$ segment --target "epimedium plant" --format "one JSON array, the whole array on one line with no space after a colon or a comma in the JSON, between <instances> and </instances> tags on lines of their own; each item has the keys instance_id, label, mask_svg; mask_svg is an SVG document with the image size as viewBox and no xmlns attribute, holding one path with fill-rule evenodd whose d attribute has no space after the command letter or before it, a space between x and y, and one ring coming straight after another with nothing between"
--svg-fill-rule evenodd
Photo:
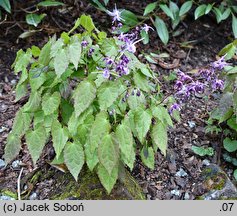
<instances>
[{"instance_id":1,"label":"epimedium plant","mask_svg":"<svg viewBox=\"0 0 237 216\"><path fill-rule=\"evenodd\" d=\"M223 93L222 97L220 98L219 103L216 109L211 112L209 120L210 124L208 128L209 129L214 127L216 133L222 133L224 138L223 143L223 147L227 151L223 153L223 157L226 161L231 163L235 166L237 166L237 121L236 117L237 109L237 95L236 86L237 70L237 66L231 65L225 65L223 77L224 76L226 81L224 86ZM221 50L219 54L222 55L227 59L231 59L236 55L237 49L237 40L234 40L233 42L227 45ZM237 180L237 168L234 172L234 176Z\"/></svg>"},{"instance_id":2,"label":"epimedium plant","mask_svg":"<svg viewBox=\"0 0 237 216\"><path fill-rule=\"evenodd\" d=\"M52 139L53 147L56 154L53 164L65 163L76 181L82 168L86 164L90 171L95 171L106 190L110 193L117 180L120 170L127 166L132 171L136 155L140 154L143 163L153 170L155 158L154 154L159 149L165 156L167 147L167 127L172 125L172 121L168 112L164 105L157 80L148 65L141 63L135 55L138 32L134 32L126 34L120 33L112 37L107 37L106 33L98 30L95 26L90 16L82 15L76 22L71 31L67 33L62 33L60 38L52 37L41 49L33 45L25 51L19 50L13 66L16 74L21 73L21 77L16 87L16 101L27 95L30 88L30 95L26 104L17 112L12 129L7 139L5 150L5 159L8 163L17 156L21 148L21 138L24 136L34 164L36 164L46 143ZM72 34L78 27L85 29L82 33ZM117 33L121 27L118 23Z\"/></svg>"}]
</instances>

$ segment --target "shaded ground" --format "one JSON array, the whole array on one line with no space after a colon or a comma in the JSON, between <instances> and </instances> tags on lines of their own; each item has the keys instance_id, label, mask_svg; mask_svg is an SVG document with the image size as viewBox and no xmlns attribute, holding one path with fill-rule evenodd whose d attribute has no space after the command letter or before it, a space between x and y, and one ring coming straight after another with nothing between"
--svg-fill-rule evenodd
<instances>
[{"instance_id":1,"label":"shaded ground","mask_svg":"<svg viewBox=\"0 0 237 216\"><path fill-rule=\"evenodd\" d=\"M215 104L214 98L209 98L207 101L202 98L193 98L181 112L181 123L176 123L174 128L169 130L169 149L166 159L159 151L156 156L156 164L154 172L142 166L138 158L133 173L134 176L142 187L148 199L194 199L206 191L202 188L195 189L199 181L200 173L205 163L204 159L208 159L210 162L220 164L221 147L222 146L220 137L216 136L210 136L205 134L205 121L208 117L208 112L212 110ZM42 31L26 39L18 39L18 35L22 33L21 28L28 29L27 25L19 21L23 18L18 14L13 18L19 22L20 27L17 25L9 29L10 24L7 23L0 25L0 126L0 160L2 157L7 135L11 129L13 120L16 112L25 100L18 103L14 103L14 87L18 78L13 73L10 67L14 60L16 52L21 48L26 48L32 45L42 46L46 41L49 35L70 29L74 20L82 13L87 13L91 15L100 28L106 30L110 25L108 17L103 13L89 6L86 1L74 4L74 1L65 1L69 5L63 12L56 9L50 11L45 23L50 23L41 25ZM152 33L151 43L145 46L141 45L137 53L164 52L170 53L170 58L164 60L171 64L176 57L177 51L182 51L185 55L180 58L179 68L187 73L192 69L205 66L210 62L214 60L217 53L222 48L229 42L227 38L230 36L230 25L226 22L220 26L216 25L213 19L209 18L205 18L194 22L192 18L188 17L180 27L184 31L182 35L176 38L172 38L167 47L164 47L158 39L155 32ZM16 160L20 160L20 166L13 167L9 166L5 169L0 169L0 189L5 188L17 189L17 185L16 181L20 171L20 167L24 165L23 177L34 169L32 165L28 151L24 144L23 149ZM46 199L51 188L55 183L54 177L50 176L37 182L29 189L28 193L35 192L37 195L37 199ZM172 92L172 81L168 82L166 78L172 70L164 69L163 65L153 64L152 68L163 85L163 90L165 94ZM142 13L142 10L149 1L134 2L136 1L121 1L116 5L120 8L124 8L132 10L137 13ZM212 157L200 158L191 151L191 145L210 147L215 148L215 155ZM45 148L42 159L37 165L44 173L56 170L45 162L53 155L49 143ZM181 43L193 40L198 40L190 47L181 47ZM233 171L229 165L226 170L231 175ZM225 164L221 162L221 164L225 169ZM109 6L114 6L112 2Z\"/></svg>"}]
</instances>

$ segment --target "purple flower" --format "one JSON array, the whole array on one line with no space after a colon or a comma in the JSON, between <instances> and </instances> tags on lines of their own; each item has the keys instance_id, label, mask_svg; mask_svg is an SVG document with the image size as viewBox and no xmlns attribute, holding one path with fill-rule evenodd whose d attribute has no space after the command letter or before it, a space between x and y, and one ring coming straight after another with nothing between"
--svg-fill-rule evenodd
<instances>
[{"instance_id":1,"label":"purple flower","mask_svg":"<svg viewBox=\"0 0 237 216\"><path fill-rule=\"evenodd\" d=\"M108 15L113 17L113 23L116 21L121 22L119 21L123 21L125 20L121 18L121 14L123 10L121 11L118 10L115 4L115 7L112 12L108 10L107 11Z\"/></svg>"},{"instance_id":2,"label":"purple flower","mask_svg":"<svg viewBox=\"0 0 237 216\"><path fill-rule=\"evenodd\" d=\"M93 52L94 52L94 48L90 48L88 52L88 56L92 56Z\"/></svg>"},{"instance_id":3,"label":"purple flower","mask_svg":"<svg viewBox=\"0 0 237 216\"><path fill-rule=\"evenodd\" d=\"M212 88L215 90L223 90L224 86L224 81L219 79L215 79L217 80L214 80L212 84Z\"/></svg>"},{"instance_id":4,"label":"purple flower","mask_svg":"<svg viewBox=\"0 0 237 216\"><path fill-rule=\"evenodd\" d=\"M204 89L204 84L198 81L197 81L193 84L194 86L196 94L197 93L203 93Z\"/></svg>"},{"instance_id":5,"label":"purple flower","mask_svg":"<svg viewBox=\"0 0 237 216\"><path fill-rule=\"evenodd\" d=\"M122 23L118 23L118 26L117 24L118 28L122 28L123 24Z\"/></svg>"},{"instance_id":6,"label":"purple flower","mask_svg":"<svg viewBox=\"0 0 237 216\"><path fill-rule=\"evenodd\" d=\"M223 56L218 60L212 63L211 62L211 67L215 68L213 69L221 70L226 66L229 64L225 61L225 55Z\"/></svg>"},{"instance_id":7,"label":"purple flower","mask_svg":"<svg viewBox=\"0 0 237 216\"><path fill-rule=\"evenodd\" d=\"M207 69L203 69L199 70L199 74L208 81L210 81L213 77L215 73L214 69L213 68L209 68Z\"/></svg>"},{"instance_id":8,"label":"purple flower","mask_svg":"<svg viewBox=\"0 0 237 216\"><path fill-rule=\"evenodd\" d=\"M114 64L114 60L111 58L107 57L105 58L104 59L104 60L106 64L106 65L110 65Z\"/></svg>"},{"instance_id":9,"label":"purple flower","mask_svg":"<svg viewBox=\"0 0 237 216\"><path fill-rule=\"evenodd\" d=\"M171 106L169 110L169 113L171 114L174 113L172 112L176 110L180 111L180 105L176 103L175 103L172 105Z\"/></svg>"},{"instance_id":10,"label":"purple flower","mask_svg":"<svg viewBox=\"0 0 237 216\"><path fill-rule=\"evenodd\" d=\"M129 63L129 60L127 56L126 55L122 55L121 60L123 63L125 65Z\"/></svg>"},{"instance_id":11,"label":"purple flower","mask_svg":"<svg viewBox=\"0 0 237 216\"><path fill-rule=\"evenodd\" d=\"M141 29L145 31L147 34L150 29L154 31L154 29L146 24L144 24L144 25Z\"/></svg>"},{"instance_id":12,"label":"purple flower","mask_svg":"<svg viewBox=\"0 0 237 216\"><path fill-rule=\"evenodd\" d=\"M110 75L110 72L108 68L106 68L103 70L103 74L102 74L105 79L109 79Z\"/></svg>"},{"instance_id":13,"label":"purple flower","mask_svg":"<svg viewBox=\"0 0 237 216\"><path fill-rule=\"evenodd\" d=\"M89 43L85 40L84 39L81 43L82 47L84 47L88 46Z\"/></svg>"},{"instance_id":14,"label":"purple flower","mask_svg":"<svg viewBox=\"0 0 237 216\"><path fill-rule=\"evenodd\" d=\"M183 82L192 81L192 78L191 77L187 75L183 72L179 70L178 72L178 76L179 76L181 81Z\"/></svg>"},{"instance_id":15,"label":"purple flower","mask_svg":"<svg viewBox=\"0 0 237 216\"><path fill-rule=\"evenodd\" d=\"M177 90L181 90L183 86L183 82L182 82L178 80L178 82L177 80L174 86L175 89Z\"/></svg>"}]
</instances>

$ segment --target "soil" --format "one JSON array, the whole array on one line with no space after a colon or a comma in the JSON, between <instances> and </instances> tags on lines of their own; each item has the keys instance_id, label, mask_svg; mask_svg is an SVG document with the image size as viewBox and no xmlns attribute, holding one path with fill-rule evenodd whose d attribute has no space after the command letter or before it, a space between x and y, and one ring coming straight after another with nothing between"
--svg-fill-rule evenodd
<instances>
[{"instance_id":1,"label":"soil","mask_svg":"<svg viewBox=\"0 0 237 216\"><path fill-rule=\"evenodd\" d=\"M138 157L136 165L132 173L142 187L147 199L194 199L203 194L202 188L196 189L196 185L201 181L200 174L207 160L212 163L221 165L231 177L233 172L233 167L224 163L221 157L222 148L221 137L205 133L206 121L208 117L208 113L215 107L217 95L215 95L206 100L202 97L196 97L191 99L181 111L181 123L176 122L174 128L169 129L169 147L166 159L158 150L156 155L155 170L150 170L142 165ZM90 14L99 28L107 31L110 27L110 23L107 15L91 6L87 1L63 1L68 4L64 10L52 9L54 10L44 9L48 15L42 25L40 26L41 30L30 37L25 39L19 39L18 36L23 32L22 29L26 30L30 28L25 22L21 12L17 12L6 22L0 23L0 127L0 160L3 156L7 136L11 129L14 117L17 111L25 101L23 100L17 103L14 102L15 93L14 88L19 78L12 71L11 66L19 49L25 49L33 45L41 46L46 42L48 37L70 29L76 19L83 13ZM168 63L171 64L175 58L175 54L180 51L185 54L181 59L177 67L183 71L188 72L194 69L203 67L216 60L216 56L220 49L230 42L228 38L231 38L231 26L228 20L218 25L212 17L205 17L196 21L190 15L179 25L179 29L183 32L179 37L172 37L167 46L162 45L155 32L151 32L151 42L147 45L139 45L137 53L144 62L145 60L141 54L144 53L169 52L170 58L164 60ZM25 167L21 176L23 177L39 167L44 174L50 171L61 172L47 164L53 153L50 142L45 148L40 161L34 168L27 149L23 139L23 144L21 154L14 160L20 160L21 166L14 168L10 166L0 170L0 188L17 190L17 180L21 167ZM56 182L53 175L34 184L29 193L35 192L37 195L37 199L47 199L50 189ZM174 70L166 69L159 64L150 64L162 84L162 88L165 94L169 94L173 89L173 85L172 81L167 81L166 77ZM142 14L143 9L150 1L131 1L117 1L117 7L128 9L138 14ZM192 145L208 147L213 147L215 151L215 155L211 157L200 157L194 154L191 149ZM30 8L34 1L28 1L28 3L15 3L13 8L17 11L20 8ZM189 46L182 46L184 42L197 40ZM185 172L182 177L177 174L180 170ZM115 2L110 0L109 7L112 8ZM194 126L190 126L190 121Z\"/></svg>"}]
</instances>

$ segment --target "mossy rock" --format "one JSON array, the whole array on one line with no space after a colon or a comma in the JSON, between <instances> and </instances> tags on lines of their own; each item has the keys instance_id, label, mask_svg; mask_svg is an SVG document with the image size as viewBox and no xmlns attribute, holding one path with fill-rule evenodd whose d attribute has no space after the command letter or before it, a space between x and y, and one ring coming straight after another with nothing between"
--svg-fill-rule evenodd
<instances>
[{"instance_id":1,"label":"mossy rock","mask_svg":"<svg viewBox=\"0 0 237 216\"><path fill-rule=\"evenodd\" d=\"M83 169L80 174L78 182L76 182L69 173L60 175L55 178L57 178L57 182L55 186L52 190L49 195L49 199L56 200L74 199L89 200L144 200L145 198L144 194L143 194L142 190L138 184L128 171L124 171L117 182L114 188L110 194L108 194L101 184L96 174L91 172L87 169Z\"/></svg>"},{"instance_id":2,"label":"mossy rock","mask_svg":"<svg viewBox=\"0 0 237 216\"><path fill-rule=\"evenodd\" d=\"M203 190L207 192L206 193L196 198L196 199L205 200L213 200L232 199L236 199L237 197L237 189L236 187L231 181L228 177L226 173L218 166L214 164L211 164L203 170L201 177Z\"/></svg>"},{"instance_id":3,"label":"mossy rock","mask_svg":"<svg viewBox=\"0 0 237 216\"><path fill-rule=\"evenodd\" d=\"M32 189L22 195L22 199L29 199L30 193L37 189L36 184L42 182L47 181L47 179L53 179L54 181L46 198L52 200L80 199L81 200L144 200L145 198L141 188L136 181L126 169L120 172L119 178L114 188L109 195L101 184L96 174L91 172L87 168L83 168L80 174L77 183L70 173L63 173L54 169L49 169L45 167L41 169L35 170L34 172L30 173L21 180L21 186L23 192L23 186L26 185Z\"/></svg>"}]
</instances>

